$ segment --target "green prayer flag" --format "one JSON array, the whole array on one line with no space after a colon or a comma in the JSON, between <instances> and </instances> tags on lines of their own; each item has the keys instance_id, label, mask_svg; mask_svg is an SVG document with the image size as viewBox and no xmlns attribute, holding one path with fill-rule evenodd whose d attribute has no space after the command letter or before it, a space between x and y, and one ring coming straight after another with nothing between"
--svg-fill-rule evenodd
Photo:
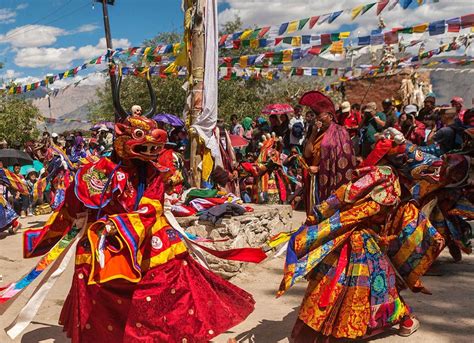
<instances>
[{"instance_id":1,"label":"green prayer flag","mask_svg":"<svg viewBox=\"0 0 474 343\"><path fill-rule=\"evenodd\" d=\"M311 18L304 18L306 19L301 19L299 22L298 30L302 30L306 24L309 20Z\"/></svg>"},{"instance_id":2,"label":"green prayer flag","mask_svg":"<svg viewBox=\"0 0 474 343\"><path fill-rule=\"evenodd\" d=\"M376 3L370 3L372 4L368 4L364 6L362 10L360 15L363 15L364 14L373 7Z\"/></svg>"},{"instance_id":3,"label":"green prayer flag","mask_svg":"<svg viewBox=\"0 0 474 343\"><path fill-rule=\"evenodd\" d=\"M340 40L340 33L332 33L331 36L331 42L335 42Z\"/></svg>"}]
</instances>

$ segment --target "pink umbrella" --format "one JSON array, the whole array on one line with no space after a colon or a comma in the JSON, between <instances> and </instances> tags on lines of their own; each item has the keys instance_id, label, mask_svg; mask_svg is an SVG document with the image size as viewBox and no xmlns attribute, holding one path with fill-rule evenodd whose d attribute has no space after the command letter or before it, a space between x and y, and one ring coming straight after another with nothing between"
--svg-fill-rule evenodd
<instances>
[{"instance_id":1,"label":"pink umbrella","mask_svg":"<svg viewBox=\"0 0 474 343\"><path fill-rule=\"evenodd\" d=\"M249 141L238 135L235 135L229 134L232 147L237 148L241 148L246 147L249 143Z\"/></svg>"},{"instance_id":2,"label":"pink umbrella","mask_svg":"<svg viewBox=\"0 0 474 343\"><path fill-rule=\"evenodd\" d=\"M292 106L288 104L271 104L266 106L265 107L261 113L263 114L270 115L274 114L276 115L280 115L285 114L294 113L294 110Z\"/></svg>"}]
</instances>

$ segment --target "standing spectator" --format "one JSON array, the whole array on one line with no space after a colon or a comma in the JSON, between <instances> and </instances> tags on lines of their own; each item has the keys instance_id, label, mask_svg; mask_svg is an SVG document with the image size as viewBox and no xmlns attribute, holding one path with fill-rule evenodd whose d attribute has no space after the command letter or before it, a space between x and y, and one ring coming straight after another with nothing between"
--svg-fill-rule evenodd
<instances>
[{"instance_id":1,"label":"standing spectator","mask_svg":"<svg viewBox=\"0 0 474 343\"><path fill-rule=\"evenodd\" d=\"M252 133L255 126L255 123L253 119L249 117L245 117L242 121L242 125L244 132L244 138L245 138L250 141L252 138Z\"/></svg>"},{"instance_id":2,"label":"standing spectator","mask_svg":"<svg viewBox=\"0 0 474 343\"><path fill-rule=\"evenodd\" d=\"M462 123L463 121L464 115L466 111L467 110L463 109L464 103L464 99L460 97L453 97L451 101L451 106L456 109L457 114L458 118Z\"/></svg>"},{"instance_id":3,"label":"standing spectator","mask_svg":"<svg viewBox=\"0 0 474 343\"><path fill-rule=\"evenodd\" d=\"M279 137L280 123L278 116L274 114L273 114L269 116L270 126L270 132L274 132Z\"/></svg>"},{"instance_id":4,"label":"standing spectator","mask_svg":"<svg viewBox=\"0 0 474 343\"><path fill-rule=\"evenodd\" d=\"M279 126L278 135L278 136L282 137L283 141L283 149L284 147L286 153L290 152L288 151L290 144L290 129L289 127L290 123L289 118L287 114L282 114L280 117L281 122Z\"/></svg>"},{"instance_id":5,"label":"standing spectator","mask_svg":"<svg viewBox=\"0 0 474 343\"><path fill-rule=\"evenodd\" d=\"M29 191L28 206L27 213L28 217L33 215L33 210L36 205L33 201L33 194L35 185L37 181L37 177L38 175L35 169L33 168L27 171L26 181Z\"/></svg>"},{"instance_id":6,"label":"standing spectator","mask_svg":"<svg viewBox=\"0 0 474 343\"><path fill-rule=\"evenodd\" d=\"M245 136L244 135L244 129L242 125L238 122L238 118L235 114L231 116L231 120L232 124L231 129L231 134L240 136L241 137Z\"/></svg>"},{"instance_id":7,"label":"standing spectator","mask_svg":"<svg viewBox=\"0 0 474 343\"><path fill-rule=\"evenodd\" d=\"M57 133L53 132L51 136L52 143L57 146L61 145L59 143L59 135Z\"/></svg>"},{"instance_id":8,"label":"standing spectator","mask_svg":"<svg viewBox=\"0 0 474 343\"><path fill-rule=\"evenodd\" d=\"M425 144L425 125L415 119L418 113L416 105L406 105L404 110L399 119L399 127L400 131L404 134L404 137L413 143L419 146Z\"/></svg>"},{"instance_id":9,"label":"standing spectator","mask_svg":"<svg viewBox=\"0 0 474 343\"><path fill-rule=\"evenodd\" d=\"M385 99L382 103L383 112L385 116L385 124L384 128L387 129L385 128L395 127L396 124L398 120L395 107L393 105L392 100L388 99Z\"/></svg>"},{"instance_id":10,"label":"standing spectator","mask_svg":"<svg viewBox=\"0 0 474 343\"><path fill-rule=\"evenodd\" d=\"M424 107L419 111L418 115L417 120L422 122L424 121L424 117L430 115L434 112L436 105L436 99L434 94L433 93L429 93L426 97L424 101Z\"/></svg>"},{"instance_id":11,"label":"standing spectator","mask_svg":"<svg viewBox=\"0 0 474 343\"><path fill-rule=\"evenodd\" d=\"M441 154L445 154L452 150L456 149L460 149L462 145L462 141L463 127L456 121L458 113L455 108L441 109L441 121L444 126L436 132L433 138L434 142L438 144L440 148Z\"/></svg>"},{"instance_id":12,"label":"standing spectator","mask_svg":"<svg viewBox=\"0 0 474 343\"><path fill-rule=\"evenodd\" d=\"M368 156L368 155L372 149L373 144L376 142L375 137L376 132L382 132L385 126L385 122L386 118L384 112L377 112L377 108L376 103L370 102L365 106L364 111L364 116L360 126L362 130L362 135L361 153L364 158Z\"/></svg>"},{"instance_id":13,"label":"standing spectator","mask_svg":"<svg viewBox=\"0 0 474 343\"><path fill-rule=\"evenodd\" d=\"M351 105L348 101L341 103L341 110L340 125L344 126L349 133L352 138L357 136L358 129L361 122L362 121L360 111L356 110L357 106L360 110L360 105L356 104L351 109Z\"/></svg>"},{"instance_id":14,"label":"standing spectator","mask_svg":"<svg viewBox=\"0 0 474 343\"><path fill-rule=\"evenodd\" d=\"M291 148L296 147L298 150L298 152L301 152L302 146L304 140L304 136L305 130L304 120L302 116L302 107L299 105L295 106L295 110L294 117L290 120L289 124L290 134L290 144Z\"/></svg>"},{"instance_id":15,"label":"standing spectator","mask_svg":"<svg viewBox=\"0 0 474 343\"><path fill-rule=\"evenodd\" d=\"M435 134L437 129L436 126L436 117L435 113L430 115L426 116L425 115L423 123L425 126L425 133L424 137L423 146L428 145L428 142L433 140L434 134Z\"/></svg>"},{"instance_id":16,"label":"standing spectator","mask_svg":"<svg viewBox=\"0 0 474 343\"><path fill-rule=\"evenodd\" d=\"M25 218L29 207L29 200L27 195L24 195L17 191L12 191L13 203L13 207L15 211L19 216L20 214L22 218ZM20 178L24 180L25 180L24 176L20 174L21 167L22 166L18 163L14 165L14 174L18 176Z\"/></svg>"}]
</instances>

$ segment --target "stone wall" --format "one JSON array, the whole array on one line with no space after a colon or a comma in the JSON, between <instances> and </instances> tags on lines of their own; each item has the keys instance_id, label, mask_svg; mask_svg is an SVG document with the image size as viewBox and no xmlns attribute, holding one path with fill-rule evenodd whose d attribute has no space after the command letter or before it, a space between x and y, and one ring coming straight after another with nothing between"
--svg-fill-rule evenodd
<instances>
[{"instance_id":1,"label":"stone wall","mask_svg":"<svg viewBox=\"0 0 474 343\"><path fill-rule=\"evenodd\" d=\"M201 237L215 240L228 239L226 242L207 243L203 243L217 250L222 250L234 248L251 247L262 247L270 237L280 232L292 230L291 221L293 214L291 206L287 205L252 205L254 212L250 212L243 215L223 219L221 224L215 225L209 222L200 222L197 217L178 218L178 222L186 231ZM223 277L228 279L239 273L245 265L244 263L229 261L216 258L210 254L206 254L207 260L212 270Z\"/></svg>"}]
</instances>

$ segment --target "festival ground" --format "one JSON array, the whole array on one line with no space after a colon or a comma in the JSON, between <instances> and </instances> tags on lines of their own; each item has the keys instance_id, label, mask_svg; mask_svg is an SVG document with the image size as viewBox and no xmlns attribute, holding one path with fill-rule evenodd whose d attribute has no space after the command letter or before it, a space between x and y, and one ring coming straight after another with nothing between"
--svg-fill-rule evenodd
<instances>
[{"instance_id":1,"label":"festival ground","mask_svg":"<svg viewBox=\"0 0 474 343\"><path fill-rule=\"evenodd\" d=\"M407 338L402 338L393 333L387 333L372 340L376 342L396 342L409 343L416 342L445 343L455 343L472 342L474 338L474 308L472 304L472 288L474 284L474 255L464 256L462 263L454 264L446 249L435 264L428 276L423 277L427 286L434 295L418 295L408 292L402 293L414 310L421 323L419 331ZM216 338L214 342L226 342L229 337L236 337L238 342L287 342L296 318L298 309L306 287L305 283L298 284L280 299L274 297L282 276L283 257L275 259L270 259L259 265L245 267L245 272L234 278L232 282L251 293L256 300L256 308L246 321L232 329L227 333ZM69 289L73 267L71 263L68 270L59 280L47 298L33 322L15 342L29 343L46 342L68 342L60 327L57 323L61 307ZM3 279L0 283L0 287L5 284L22 276L34 265L37 259L23 260L21 254L21 234L13 236L0 236L0 259L2 267L0 273ZM34 290L31 286L12 306L10 310L0 316L0 327L6 327L13 320L29 294ZM41 225L47 216L40 216L22 219L24 227ZM304 219L303 213L294 213L293 226L299 225ZM0 343L12 342L5 333L0 331Z\"/></svg>"}]
</instances>

